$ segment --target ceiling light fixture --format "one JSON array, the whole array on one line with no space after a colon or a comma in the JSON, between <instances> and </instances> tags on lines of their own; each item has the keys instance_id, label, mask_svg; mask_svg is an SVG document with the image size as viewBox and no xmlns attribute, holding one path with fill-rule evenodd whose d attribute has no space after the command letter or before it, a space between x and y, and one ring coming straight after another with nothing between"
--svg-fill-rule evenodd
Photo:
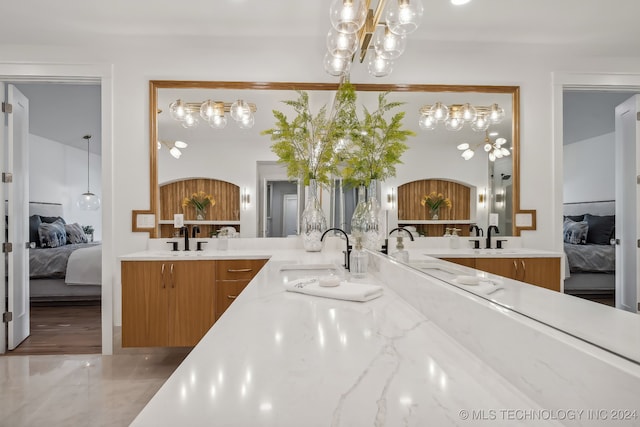
<instances>
[{"instance_id":1,"label":"ceiling light fixture","mask_svg":"<svg viewBox=\"0 0 640 427\"><path fill-rule=\"evenodd\" d=\"M89 178L90 173L89 158L89 145L92 135L86 135L82 137L87 141L87 192L83 193L79 198L77 202L78 207L83 210L95 210L99 209L101 205L101 201L99 197L90 191Z\"/></svg>"},{"instance_id":2,"label":"ceiling light fixture","mask_svg":"<svg viewBox=\"0 0 640 427\"><path fill-rule=\"evenodd\" d=\"M470 2L472 0L451 0L451 4L456 5L464 5Z\"/></svg>"},{"instance_id":3,"label":"ceiling light fixture","mask_svg":"<svg viewBox=\"0 0 640 427\"><path fill-rule=\"evenodd\" d=\"M424 10L420 0L378 0L375 10L371 9L371 0L333 0L330 9L330 19L332 27L327 36L327 51L324 58L324 67L328 74L336 76L347 75L359 48L359 61L363 63L368 51L375 50L375 56L371 57L367 63L369 72L372 76L381 77L391 74L393 67L393 61L399 57L404 51L406 46L406 35L415 31L420 24ZM380 20L384 17L385 21Z\"/></svg>"},{"instance_id":4,"label":"ceiling light fixture","mask_svg":"<svg viewBox=\"0 0 640 427\"><path fill-rule=\"evenodd\" d=\"M436 128L438 123L444 123L446 129L452 131L460 131L466 122L472 129L479 132L486 131L491 124L498 124L504 119L505 115L504 109L497 104L493 104L490 106L473 106L468 103L462 104L446 105L440 102L430 105L424 105L420 109L419 127L424 130L432 130Z\"/></svg>"},{"instance_id":5,"label":"ceiling light fixture","mask_svg":"<svg viewBox=\"0 0 640 427\"><path fill-rule=\"evenodd\" d=\"M179 150L189 147L187 143L182 141L175 141L172 145L168 142L159 140L157 143L157 147L160 151L163 145L168 149L170 154L176 159L179 159L183 153Z\"/></svg>"},{"instance_id":6,"label":"ceiling light fixture","mask_svg":"<svg viewBox=\"0 0 640 427\"><path fill-rule=\"evenodd\" d=\"M512 155L511 154L510 150L504 146L508 141L504 138L498 138L494 141L491 141L488 131L485 131L485 137L484 141L472 147L466 142L458 145L457 149L463 152L461 155L465 160L469 160L475 155L475 150L482 146L484 151L488 153L489 160L493 162L498 159Z\"/></svg>"},{"instance_id":7,"label":"ceiling light fixture","mask_svg":"<svg viewBox=\"0 0 640 427\"><path fill-rule=\"evenodd\" d=\"M255 122L254 114L257 110L256 105L242 100L238 100L232 103L220 101L207 100L201 103L193 102L186 102L179 99L169 104L169 112L172 118L178 121L186 128L193 128L198 126L200 118L209 124L212 128L220 129L225 128L227 121L227 112L240 128L252 128Z\"/></svg>"}]
</instances>

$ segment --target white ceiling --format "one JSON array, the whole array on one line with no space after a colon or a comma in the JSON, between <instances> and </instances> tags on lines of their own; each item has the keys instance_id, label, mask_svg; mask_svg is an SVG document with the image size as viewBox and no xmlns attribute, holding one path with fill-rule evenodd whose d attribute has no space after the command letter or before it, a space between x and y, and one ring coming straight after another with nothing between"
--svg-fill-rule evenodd
<instances>
[{"instance_id":1,"label":"white ceiling","mask_svg":"<svg viewBox=\"0 0 640 427\"><path fill-rule=\"evenodd\" d=\"M11 2L3 6L3 24L0 28L0 40L16 40L16 35L20 35L20 43L33 44L91 46L100 41L113 41L119 39L130 43L134 37L173 38L188 39L192 42L210 43L215 38L248 38L259 45L270 43L271 38L324 38L329 27L328 12L331 0L296 1L292 0L185 0L181 1L161 0L152 2L123 0L88 0L80 2L76 0L31 0ZM640 26L636 24L640 12L640 3L636 0L617 0L610 2L599 0L474 0L466 6L452 6L448 0L422 0L426 8L423 23L411 39L435 43L468 42L476 46L487 43L527 43L544 45L548 48L600 55L636 55L640 48Z\"/></svg>"}]
</instances>

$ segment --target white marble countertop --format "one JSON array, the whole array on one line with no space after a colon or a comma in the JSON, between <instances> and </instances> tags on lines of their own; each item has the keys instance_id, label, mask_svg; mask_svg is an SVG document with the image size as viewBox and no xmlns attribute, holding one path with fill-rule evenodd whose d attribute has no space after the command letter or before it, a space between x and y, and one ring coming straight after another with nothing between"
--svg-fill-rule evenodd
<instances>
[{"instance_id":1,"label":"white marble countertop","mask_svg":"<svg viewBox=\"0 0 640 427\"><path fill-rule=\"evenodd\" d=\"M369 276L359 280L384 286L384 296L362 303L308 296L284 291L280 269L284 264L332 263L338 266L344 261L339 238L328 245L330 249L314 254L287 245L269 250L254 244L251 249L211 250L202 259L267 257L271 259L200 342L135 420L132 426L197 425L213 424L227 426L475 425L464 416L490 416L493 423L508 425L528 424L527 421L499 411L522 409L536 412L560 404L555 390L569 397L561 399L567 407L571 401L586 405L590 398L604 405L602 393L617 398L616 402L629 403L620 396L607 392L610 385L599 378L614 378L619 363L634 374L612 385L638 390L639 366L529 319L529 314L513 323L517 315L504 308L525 301L542 308L538 314L555 316L554 320L572 328L572 316L592 317L591 322L623 326L622 317L632 314L452 264L422 254L422 258L412 253L413 261L443 264L456 269L456 273L475 274L506 285L489 298L468 286L446 284L435 275L417 273L417 270L372 254L374 260L398 271L380 277L373 264ZM483 326L473 334L455 328L482 325L482 317L467 310L452 318L444 300L434 306L433 319L416 302L442 299L438 292L494 313L500 325L526 329L511 337L522 344L503 348L484 348L482 334L495 338L495 326ZM589 360L576 363L575 356L562 356L567 371L577 363L593 363L589 358L597 354L597 365L591 369L588 381L576 373L557 374L551 362L542 359L525 361L536 348L524 348L545 335ZM603 327L595 334L609 335L609 344L621 346L621 351L637 352L639 327L630 332L628 328L612 335ZM403 282L419 289L422 282L437 293L426 297L411 293L401 296L395 291ZM144 253L121 257L122 260L164 259L166 250L146 258ZM562 351L543 348L540 351L555 360ZM393 278L394 287L387 286L382 277ZM507 370L515 360L519 370L515 373ZM635 390L629 397L634 403L640 398ZM501 303L495 304L490 299L500 297ZM554 425L554 420L545 420L545 425Z\"/></svg>"},{"instance_id":2,"label":"white marble countertop","mask_svg":"<svg viewBox=\"0 0 640 427\"><path fill-rule=\"evenodd\" d=\"M460 411L476 408L537 408L536 404L455 341L427 318L409 306L387 287L382 297L363 303L337 300L285 292L279 267L294 262L328 263L341 258L341 253L309 253L285 250L273 252L269 262L199 343L135 420L131 426L219 425L232 426L341 426L456 425L464 421ZM377 284L376 278L370 275L364 281ZM513 421L502 420L502 425L514 425Z\"/></svg>"}]
</instances>

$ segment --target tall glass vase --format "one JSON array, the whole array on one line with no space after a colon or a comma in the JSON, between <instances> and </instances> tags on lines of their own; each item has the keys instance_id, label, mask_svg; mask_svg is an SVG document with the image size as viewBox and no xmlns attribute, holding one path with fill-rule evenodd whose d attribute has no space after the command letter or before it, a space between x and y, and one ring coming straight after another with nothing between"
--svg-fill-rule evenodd
<instances>
[{"instance_id":1,"label":"tall glass vase","mask_svg":"<svg viewBox=\"0 0 640 427\"><path fill-rule=\"evenodd\" d=\"M301 232L303 240L303 246L306 251L313 252L319 252L322 248L322 244L321 239L322 235L327 229L327 224L325 215L321 208L318 197L318 184L315 179L311 179L309 185L309 193L306 201L305 208L302 214L301 228Z\"/></svg>"},{"instance_id":2,"label":"tall glass vase","mask_svg":"<svg viewBox=\"0 0 640 427\"><path fill-rule=\"evenodd\" d=\"M358 197L358 201L351 219L351 233L354 237L358 237L362 238L364 235L364 224L365 216L367 211L366 194L366 189L364 185L359 185L357 193Z\"/></svg>"},{"instance_id":3,"label":"tall glass vase","mask_svg":"<svg viewBox=\"0 0 640 427\"><path fill-rule=\"evenodd\" d=\"M368 249L373 250L380 250L383 237L381 235L382 230L380 218L380 205L377 196L377 188L378 184L377 180L371 180L368 188L367 195L366 210L362 227L363 231L363 246Z\"/></svg>"}]
</instances>

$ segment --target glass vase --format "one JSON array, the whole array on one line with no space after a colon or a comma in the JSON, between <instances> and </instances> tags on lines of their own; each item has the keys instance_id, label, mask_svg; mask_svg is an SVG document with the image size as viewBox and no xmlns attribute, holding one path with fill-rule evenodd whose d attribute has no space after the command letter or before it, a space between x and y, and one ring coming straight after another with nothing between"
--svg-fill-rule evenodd
<instances>
[{"instance_id":1,"label":"glass vase","mask_svg":"<svg viewBox=\"0 0 640 427\"><path fill-rule=\"evenodd\" d=\"M364 221L367 210L366 195L366 190L364 185L359 185L357 193L358 197L358 201L351 219L351 233L354 237L358 238L358 237L362 238L364 234Z\"/></svg>"},{"instance_id":2,"label":"glass vase","mask_svg":"<svg viewBox=\"0 0 640 427\"><path fill-rule=\"evenodd\" d=\"M309 193L306 201L305 208L302 214L301 231L304 249L309 252L319 252L322 248L322 244L321 239L322 235L327 229L327 224L325 215L321 208L318 197L318 184L315 179L311 179L309 185Z\"/></svg>"},{"instance_id":3,"label":"glass vase","mask_svg":"<svg viewBox=\"0 0 640 427\"><path fill-rule=\"evenodd\" d=\"M378 184L377 180L371 180L369 185L367 194L366 211L364 217L362 228L363 232L363 237L362 242L364 247L371 250L380 250L382 241L380 215L380 205L377 196L377 188Z\"/></svg>"},{"instance_id":4,"label":"glass vase","mask_svg":"<svg viewBox=\"0 0 640 427\"><path fill-rule=\"evenodd\" d=\"M196 220L203 221L201 220L205 220L206 216L206 211L203 207L203 209L196 208Z\"/></svg>"},{"instance_id":5,"label":"glass vase","mask_svg":"<svg viewBox=\"0 0 640 427\"><path fill-rule=\"evenodd\" d=\"M433 220L437 220L439 219L438 214L439 210L436 208L430 210L431 215L431 219Z\"/></svg>"}]
</instances>

